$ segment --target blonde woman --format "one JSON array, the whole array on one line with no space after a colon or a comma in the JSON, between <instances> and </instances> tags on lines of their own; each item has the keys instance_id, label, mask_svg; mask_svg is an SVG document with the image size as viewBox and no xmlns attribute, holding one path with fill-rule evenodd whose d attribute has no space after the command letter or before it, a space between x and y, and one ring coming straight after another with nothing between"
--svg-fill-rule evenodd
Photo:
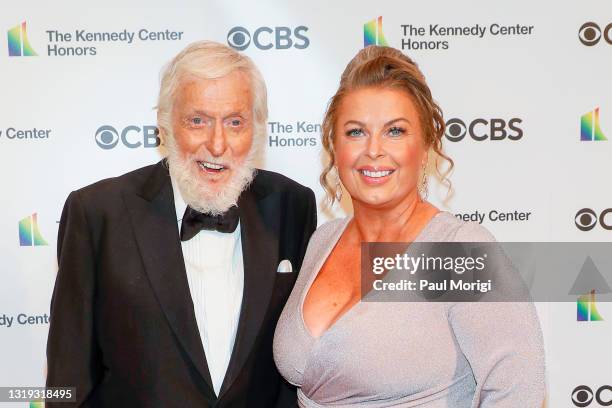
<instances>
[{"instance_id":1,"label":"blonde woman","mask_svg":"<svg viewBox=\"0 0 612 408\"><path fill-rule=\"evenodd\" d=\"M274 342L274 358L281 374L298 388L298 402L301 407L374 407L531 408L540 407L544 396L544 361L542 337L535 309L531 303L361 302L360 269L360 243L365 242L486 242L495 240L489 232L477 224L463 222L427 202L424 196L425 169L429 150L449 160L442 152L441 139L444 133L444 120L421 73L413 61L394 48L371 46L360 51L345 69L337 92L332 98L323 123L323 143L332 160L320 177L329 194L336 197L339 186L327 180L336 172L352 200L354 216L323 224L311 238L300 275L277 326Z\"/></svg>"}]
</instances>

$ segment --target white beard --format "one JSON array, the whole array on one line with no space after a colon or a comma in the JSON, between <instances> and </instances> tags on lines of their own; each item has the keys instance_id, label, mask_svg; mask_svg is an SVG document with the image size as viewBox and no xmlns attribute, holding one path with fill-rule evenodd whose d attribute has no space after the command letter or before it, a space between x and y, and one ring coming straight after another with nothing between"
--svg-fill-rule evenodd
<instances>
[{"instance_id":1,"label":"white beard","mask_svg":"<svg viewBox=\"0 0 612 408\"><path fill-rule=\"evenodd\" d=\"M201 179L200 169L195 160L195 156L190 154L183 158L172 138L168 138L166 145L168 153L167 159L171 176L177 184L183 199L190 207L202 213L208 213L212 215L220 215L236 204L240 195L248 186L255 176L255 169L253 164L255 156L255 146L252 147L243 163L238 163L232 160L224 159L224 163L230 167L231 174L228 180L223 184L214 189ZM203 161L216 162L210 155L206 157L197 156L197 160Z\"/></svg>"}]
</instances>

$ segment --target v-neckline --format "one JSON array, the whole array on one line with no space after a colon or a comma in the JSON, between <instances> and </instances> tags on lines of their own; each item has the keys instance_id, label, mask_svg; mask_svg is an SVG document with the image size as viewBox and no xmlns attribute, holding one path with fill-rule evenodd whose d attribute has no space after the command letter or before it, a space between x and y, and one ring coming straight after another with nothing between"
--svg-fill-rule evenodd
<instances>
[{"instance_id":1,"label":"v-neckline","mask_svg":"<svg viewBox=\"0 0 612 408\"><path fill-rule=\"evenodd\" d=\"M348 315L357 307L362 303L361 299L354 304L340 316L333 321L331 325L318 336L313 335L305 322L304 315L304 305L305 299L312 285L318 276L323 266L333 251L353 217L346 217L344 223L333 238L331 243L334 245L329 245L324 255L318 263L317 263L315 271L306 284L300 298L299 307L299 313L301 324L303 329L311 340L318 341L331 331L333 329ZM434 220L444 213L447 213L444 211L440 211L430 218L412 242L417 242L426 230L430 228Z\"/></svg>"},{"instance_id":2,"label":"v-neckline","mask_svg":"<svg viewBox=\"0 0 612 408\"><path fill-rule=\"evenodd\" d=\"M303 308L306 297L310 289L320 272L322 267L330 256L353 217L346 217L342 226L335 235L332 241L333 245L329 245L325 253L317 264L315 269L315 273L313 273L306 285L304 291L302 292L299 304L299 313L302 326L307 335L316 342L329 332L336 324L356 307L359 302L356 303L340 316L318 336L314 336L306 324L304 317Z\"/></svg>"}]
</instances>

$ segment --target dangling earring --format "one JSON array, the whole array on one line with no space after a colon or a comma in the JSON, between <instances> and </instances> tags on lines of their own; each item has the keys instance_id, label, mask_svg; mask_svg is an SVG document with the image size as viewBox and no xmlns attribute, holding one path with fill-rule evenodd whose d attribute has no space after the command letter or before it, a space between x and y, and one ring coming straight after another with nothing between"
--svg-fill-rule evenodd
<instances>
[{"instance_id":1,"label":"dangling earring","mask_svg":"<svg viewBox=\"0 0 612 408\"><path fill-rule=\"evenodd\" d=\"M334 166L335 175L336 179L335 196L336 200L340 203L342 198L343 193L342 190L342 186L338 170L336 166Z\"/></svg>"},{"instance_id":2,"label":"dangling earring","mask_svg":"<svg viewBox=\"0 0 612 408\"><path fill-rule=\"evenodd\" d=\"M425 201L427 199L428 195L428 179L426 171L427 164L426 162L423 166L422 171L422 177L418 187L418 191L421 198L421 201Z\"/></svg>"}]
</instances>

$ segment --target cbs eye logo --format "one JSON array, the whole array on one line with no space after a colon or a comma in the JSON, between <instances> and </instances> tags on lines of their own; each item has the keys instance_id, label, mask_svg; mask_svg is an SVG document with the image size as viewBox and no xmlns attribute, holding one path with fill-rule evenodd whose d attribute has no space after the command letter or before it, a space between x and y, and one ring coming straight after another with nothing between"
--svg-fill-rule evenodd
<instances>
[{"instance_id":1,"label":"cbs eye logo","mask_svg":"<svg viewBox=\"0 0 612 408\"><path fill-rule=\"evenodd\" d=\"M227 36L227 41L230 46L235 49L241 51L246 49L250 44L251 40L251 36L247 29L238 25L237 27L232 28L229 32Z\"/></svg>"},{"instance_id":2,"label":"cbs eye logo","mask_svg":"<svg viewBox=\"0 0 612 408\"><path fill-rule=\"evenodd\" d=\"M612 214L612 208L608 208L602 211L599 217L596 212L589 208L583 208L576 213L575 219L575 223L576 227L582 231L589 231L595 228L598 222L604 230L612 230L612 220L608 221L606 219L607 214Z\"/></svg>"},{"instance_id":3,"label":"cbs eye logo","mask_svg":"<svg viewBox=\"0 0 612 408\"><path fill-rule=\"evenodd\" d=\"M582 408L590 406L594 399L600 406L607 407L612 406L612 386L608 385L605 385L601 387L594 392L591 388L585 385L578 385L572 392L571 396L573 405L576 407ZM608 395L604 395L604 391L608 391Z\"/></svg>"},{"instance_id":4,"label":"cbs eye logo","mask_svg":"<svg viewBox=\"0 0 612 408\"><path fill-rule=\"evenodd\" d=\"M506 120L499 118L486 119L480 118L475 119L467 123L459 118L452 118L446 122L445 138L452 142L458 142L464 139L467 134L475 141L482 141L489 140L493 141L506 139L514 141L521 139L523 136L523 131L519 126L523 120L519 118L513 118Z\"/></svg>"},{"instance_id":5,"label":"cbs eye logo","mask_svg":"<svg viewBox=\"0 0 612 408\"><path fill-rule=\"evenodd\" d=\"M607 24L603 30L603 32L599 25L593 22L586 22L581 26L579 30L578 35L580 42L586 46L593 46L599 43L602 37L603 37L608 44L612 45L612 23Z\"/></svg>"},{"instance_id":6,"label":"cbs eye logo","mask_svg":"<svg viewBox=\"0 0 612 408\"><path fill-rule=\"evenodd\" d=\"M290 49L288 48L304 49L309 46L310 40L305 34L309 28L304 26L299 26L294 29L287 27L260 27L255 30L252 35L245 27L237 26L228 31L227 42L229 46L239 51L247 49L252 42L259 50L280 49Z\"/></svg>"}]
</instances>

